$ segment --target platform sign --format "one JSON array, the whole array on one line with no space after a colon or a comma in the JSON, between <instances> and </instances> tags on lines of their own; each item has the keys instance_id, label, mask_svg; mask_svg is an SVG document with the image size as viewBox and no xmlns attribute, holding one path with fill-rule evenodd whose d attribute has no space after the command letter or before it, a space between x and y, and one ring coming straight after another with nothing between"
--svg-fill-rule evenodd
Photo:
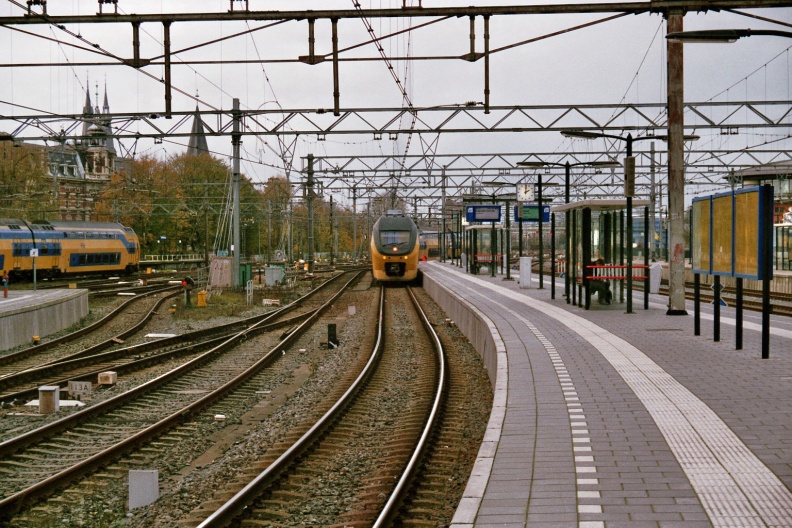
<instances>
[{"instance_id":1,"label":"platform sign","mask_svg":"<svg viewBox=\"0 0 792 528\"><path fill-rule=\"evenodd\" d=\"M766 280L772 279L772 266L764 260L772 258L771 248L764 247L771 242L772 238L768 236L773 227L773 190L771 186L761 186L741 189L694 199L691 211L691 250L693 272L698 273Z\"/></svg>"},{"instance_id":2,"label":"platform sign","mask_svg":"<svg viewBox=\"0 0 792 528\"><path fill-rule=\"evenodd\" d=\"M501 206L497 205L470 205L466 207L466 218L467 222L495 222L497 223L501 221Z\"/></svg>"},{"instance_id":3,"label":"platform sign","mask_svg":"<svg viewBox=\"0 0 792 528\"><path fill-rule=\"evenodd\" d=\"M522 216L520 219L520 211L519 206L514 206L514 222L539 222L539 205L530 205L522 204ZM542 206L542 222L550 222L550 205Z\"/></svg>"}]
</instances>

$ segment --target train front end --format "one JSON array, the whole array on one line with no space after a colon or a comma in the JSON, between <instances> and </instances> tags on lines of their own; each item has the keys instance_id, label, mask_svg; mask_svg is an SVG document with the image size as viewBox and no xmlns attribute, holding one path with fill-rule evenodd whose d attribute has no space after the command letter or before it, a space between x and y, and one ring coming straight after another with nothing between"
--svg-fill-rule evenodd
<instances>
[{"instance_id":1,"label":"train front end","mask_svg":"<svg viewBox=\"0 0 792 528\"><path fill-rule=\"evenodd\" d=\"M375 281L396 283L413 281L418 277L419 244L418 229L414 222L400 211L389 211L374 224L370 244L373 276Z\"/></svg>"}]
</instances>

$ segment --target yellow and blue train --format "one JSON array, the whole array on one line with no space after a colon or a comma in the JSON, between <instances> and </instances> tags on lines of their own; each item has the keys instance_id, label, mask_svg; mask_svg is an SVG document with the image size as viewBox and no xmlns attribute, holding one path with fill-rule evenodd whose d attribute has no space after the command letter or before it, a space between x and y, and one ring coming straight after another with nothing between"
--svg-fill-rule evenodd
<instances>
[{"instance_id":1,"label":"yellow and blue train","mask_svg":"<svg viewBox=\"0 0 792 528\"><path fill-rule=\"evenodd\" d=\"M13 278L27 278L32 276L34 261L37 275L43 278L79 274L129 274L139 270L140 250L139 240L133 229L113 222L61 221L38 221L30 222L19 219L0 219L0 272L5 271Z\"/></svg>"},{"instance_id":2,"label":"yellow and blue train","mask_svg":"<svg viewBox=\"0 0 792 528\"><path fill-rule=\"evenodd\" d=\"M377 220L372 229L370 244L373 277L376 282L397 283L415 281L418 276L419 248L419 235L417 226L410 217L397 210L389 210Z\"/></svg>"}]
</instances>

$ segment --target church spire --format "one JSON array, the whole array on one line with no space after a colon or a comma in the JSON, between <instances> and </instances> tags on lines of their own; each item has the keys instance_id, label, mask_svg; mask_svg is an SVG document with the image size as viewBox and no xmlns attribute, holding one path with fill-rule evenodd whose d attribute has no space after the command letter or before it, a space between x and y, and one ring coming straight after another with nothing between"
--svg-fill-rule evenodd
<instances>
[{"instance_id":1,"label":"church spire","mask_svg":"<svg viewBox=\"0 0 792 528\"><path fill-rule=\"evenodd\" d=\"M105 145L106 151L114 153L116 152L114 145L112 125L110 117L103 117L101 119L102 126L106 134ZM107 85L105 80L104 93L104 98L102 114L110 114ZM98 93L97 95L97 101L98 99Z\"/></svg>"},{"instance_id":2,"label":"church spire","mask_svg":"<svg viewBox=\"0 0 792 528\"><path fill-rule=\"evenodd\" d=\"M196 155L209 152L203 123L201 119L199 110L196 104L190 138L189 139L187 153L189 155Z\"/></svg>"},{"instance_id":3,"label":"church spire","mask_svg":"<svg viewBox=\"0 0 792 528\"><path fill-rule=\"evenodd\" d=\"M83 117L82 136L84 137L88 135L88 130L91 124L91 119L93 115L93 108L91 103L90 92L90 87L88 75L86 75L86 79L85 100L83 110Z\"/></svg>"},{"instance_id":4,"label":"church spire","mask_svg":"<svg viewBox=\"0 0 792 528\"><path fill-rule=\"evenodd\" d=\"M108 115L109 111L109 106L107 88L106 80L105 79L104 92L103 113Z\"/></svg>"}]
</instances>

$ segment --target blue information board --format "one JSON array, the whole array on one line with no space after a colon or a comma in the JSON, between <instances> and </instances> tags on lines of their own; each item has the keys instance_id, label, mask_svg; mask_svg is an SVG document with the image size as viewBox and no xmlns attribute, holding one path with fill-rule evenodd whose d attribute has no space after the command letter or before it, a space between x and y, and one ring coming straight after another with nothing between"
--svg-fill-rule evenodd
<instances>
[{"instance_id":1,"label":"blue information board","mask_svg":"<svg viewBox=\"0 0 792 528\"><path fill-rule=\"evenodd\" d=\"M539 222L539 205L530 205L522 204L522 218L520 218L520 206L514 206L514 222ZM542 222L550 222L550 205L542 206Z\"/></svg>"},{"instance_id":2,"label":"blue information board","mask_svg":"<svg viewBox=\"0 0 792 528\"><path fill-rule=\"evenodd\" d=\"M466 207L466 222L501 222L501 206L497 205L470 205Z\"/></svg>"}]
</instances>

